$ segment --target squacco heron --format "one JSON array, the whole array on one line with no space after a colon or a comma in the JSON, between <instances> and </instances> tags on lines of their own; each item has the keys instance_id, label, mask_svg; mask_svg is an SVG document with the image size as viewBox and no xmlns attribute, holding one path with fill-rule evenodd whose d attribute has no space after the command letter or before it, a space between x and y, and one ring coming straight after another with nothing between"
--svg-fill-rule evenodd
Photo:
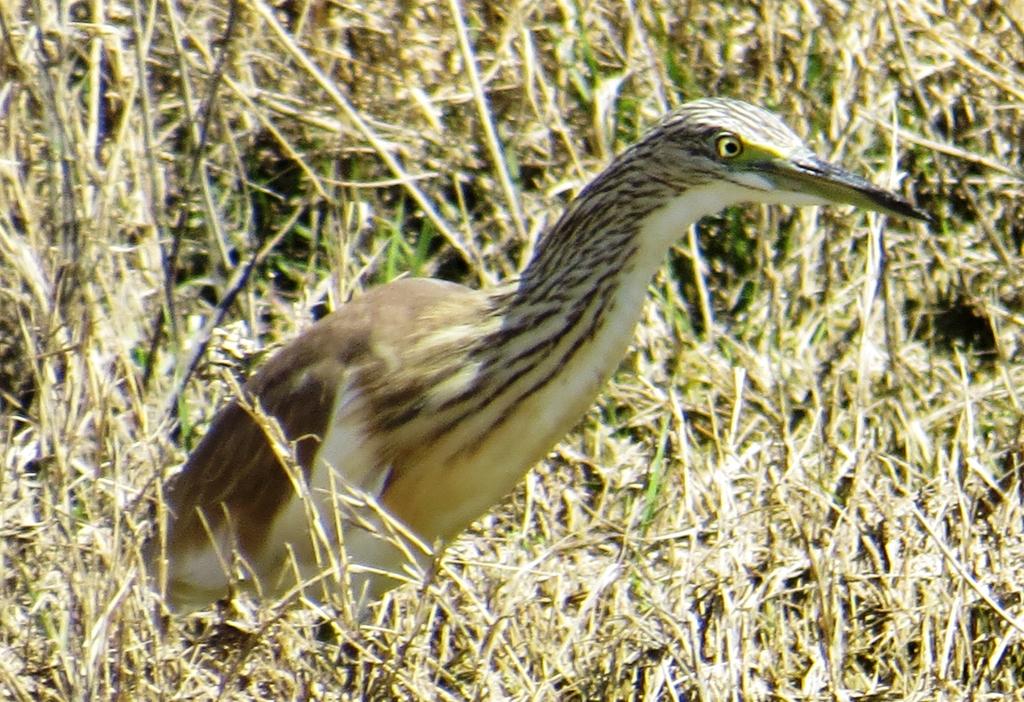
<instances>
[{"instance_id":1,"label":"squacco heron","mask_svg":"<svg viewBox=\"0 0 1024 702\"><path fill-rule=\"evenodd\" d=\"M370 602L430 561L430 547L443 546L513 489L517 482L584 414L626 352L651 280L669 249L689 224L729 206L749 202L801 205L844 203L904 217L929 220L929 216L903 198L816 157L786 124L765 110L733 99L700 99L671 112L584 188L539 242L532 260L517 280L486 292L432 279L401 279L368 291L317 322L274 355L246 384L241 397L225 405L165 492L168 521L159 548L152 549L172 605L195 609L225 596L237 579L267 594L284 594L305 581L350 590L357 601Z\"/></svg>"}]
</instances>

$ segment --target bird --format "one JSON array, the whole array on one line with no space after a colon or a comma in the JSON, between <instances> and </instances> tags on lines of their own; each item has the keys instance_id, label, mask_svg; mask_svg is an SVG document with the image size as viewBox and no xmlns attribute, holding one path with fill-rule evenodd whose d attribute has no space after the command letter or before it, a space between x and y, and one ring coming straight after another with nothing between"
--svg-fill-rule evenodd
<instances>
[{"instance_id":1,"label":"bird","mask_svg":"<svg viewBox=\"0 0 1024 702\"><path fill-rule=\"evenodd\" d=\"M267 598L320 588L318 597L346 591L360 609L427 568L438 553L476 519L502 500L584 415L628 350L650 284L670 249L690 225L727 207L748 203L807 205L848 204L898 217L932 222L931 215L903 198L817 156L779 117L765 109L733 98L704 98L686 102L666 115L584 187L540 239L530 260L516 279L483 291L431 278L402 278L371 289L344 303L274 353L217 414L179 472L163 488L165 523L148 557L170 610L201 610L243 586Z\"/></svg>"}]
</instances>

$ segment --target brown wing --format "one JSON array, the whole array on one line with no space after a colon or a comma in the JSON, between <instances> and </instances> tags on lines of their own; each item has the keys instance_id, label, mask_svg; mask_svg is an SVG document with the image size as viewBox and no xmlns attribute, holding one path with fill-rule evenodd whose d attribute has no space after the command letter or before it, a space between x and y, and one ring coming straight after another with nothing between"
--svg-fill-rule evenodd
<instances>
[{"instance_id":1,"label":"brown wing","mask_svg":"<svg viewBox=\"0 0 1024 702\"><path fill-rule=\"evenodd\" d=\"M295 443L297 459L308 476L338 392L348 373L382 363L375 353L376 348L402 348L403 340L414 338L425 327L438 327L437 309L455 307L459 298L476 298L481 294L457 285L426 279L404 279L372 290L319 321L278 352L250 380L244 388L247 404L259 403L265 413L277 419L288 441ZM208 543L208 528L216 529L229 515L244 553L264 542L273 517L294 492L291 481L272 448L263 427L242 404L234 400L218 413L204 437L189 457L182 470L167 487L166 502L170 513L167 540L168 553L182 552Z\"/></svg>"}]
</instances>

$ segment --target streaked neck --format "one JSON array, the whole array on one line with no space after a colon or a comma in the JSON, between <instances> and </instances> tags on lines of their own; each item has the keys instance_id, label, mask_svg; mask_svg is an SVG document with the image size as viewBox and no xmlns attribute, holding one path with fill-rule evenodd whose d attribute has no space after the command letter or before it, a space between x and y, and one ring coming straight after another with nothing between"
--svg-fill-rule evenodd
<instances>
[{"instance_id":1,"label":"streaked neck","mask_svg":"<svg viewBox=\"0 0 1024 702\"><path fill-rule=\"evenodd\" d=\"M517 286L494 295L501 328L483 338L474 355L481 361L474 405L499 417L509 416L524 399L550 388L557 392L579 393L581 403L588 406L618 364L633 336L650 281L662 263L668 249L693 222L738 200L738 186L727 184L694 187L679 193L667 192L663 182L648 190L625 197L619 205L602 202L583 193L542 243ZM578 418L578 402L553 404L566 407L565 416L550 419L567 430Z\"/></svg>"},{"instance_id":2,"label":"streaked neck","mask_svg":"<svg viewBox=\"0 0 1024 702\"><path fill-rule=\"evenodd\" d=\"M608 204L597 198L588 198L585 190L541 243L512 295L505 300L508 319L536 320L538 309L562 310L560 318L569 323L556 332L567 333L580 315L573 313L602 304L635 308L637 317L649 283L661 265L669 249L684 233L687 227L704 217L749 198L749 192L733 183L718 181L675 191L664 183L656 183L645 189L631 189L619 204Z\"/></svg>"}]
</instances>

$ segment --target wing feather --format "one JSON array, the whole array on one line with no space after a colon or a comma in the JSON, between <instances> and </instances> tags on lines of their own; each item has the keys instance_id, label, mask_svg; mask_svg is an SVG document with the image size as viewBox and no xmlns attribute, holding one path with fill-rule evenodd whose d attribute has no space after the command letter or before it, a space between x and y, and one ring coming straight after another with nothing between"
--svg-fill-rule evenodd
<instances>
[{"instance_id":1,"label":"wing feather","mask_svg":"<svg viewBox=\"0 0 1024 702\"><path fill-rule=\"evenodd\" d=\"M291 481L268 437L267 424L260 414L275 418L294 451L299 465L309 479L339 391L349 380L405 396L421 391L404 365L403 351L411 347L415 338L452 322L452 311L468 306L478 310L483 294L454 284L426 279L406 279L375 288L322 319L280 350L244 385L242 398L230 401L217 415L181 470L170 482L164 495L169 513L167 548L173 571L175 555L209 545L209 531L216 533L226 522L243 554L251 554L263 547L275 517L294 493ZM348 467L352 474L371 475L389 468L386 464ZM344 476L347 466L335 466ZM366 406L375 405L372 396Z\"/></svg>"}]
</instances>

